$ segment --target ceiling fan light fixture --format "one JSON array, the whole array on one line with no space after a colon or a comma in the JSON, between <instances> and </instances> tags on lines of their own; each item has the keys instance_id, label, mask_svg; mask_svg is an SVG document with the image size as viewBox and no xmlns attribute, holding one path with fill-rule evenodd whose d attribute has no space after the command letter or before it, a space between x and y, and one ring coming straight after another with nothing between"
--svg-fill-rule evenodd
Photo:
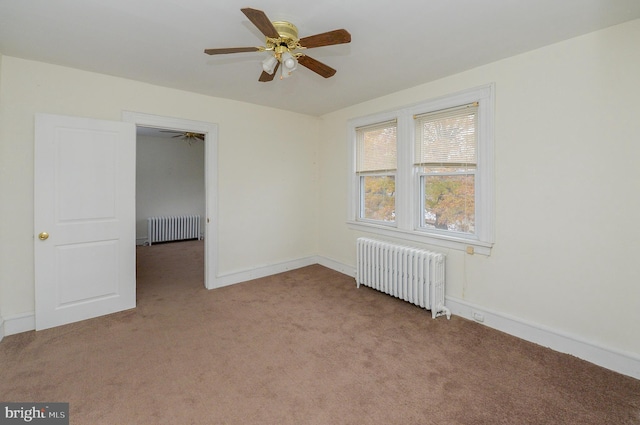
<instances>
[{"instance_id":1,"label":"ceiling fan light fixture","mask_svg":"<svg viewBox=\"0 0 640 425\"><path fill-rule=\"evenodd\" d=\"M276 57L272 55L268 55L262 62L262 66L264 71L269 74L273 74L275 68L278 63L278 61Z\"/></svg>"},{"instance_id":2,"label":"ceiling fan light fixture","mask_svg":"<svg viewBox=\"0 0 640 425\"><path fill-rule=\"evenodd\" d=\"M283 53L282 58L282 62L283 68L285 68L290 72L296 69L297 67L297 62L295 58L291 53L287 51L287 52Z\"/></svg>"},{"instance_id":3,"label":"ceiling fan light fixture","mask_svg":"<svg viewBox=\"0 0 640 425\"><path fill-rule=\"evenodd\" d=\"M291 74L297 67L297 62L295 58L291 53L287 51L287 52L283 53L281 57L282 68L281 73L281 79L288 78Z\"/></svg>"}]
</instances>

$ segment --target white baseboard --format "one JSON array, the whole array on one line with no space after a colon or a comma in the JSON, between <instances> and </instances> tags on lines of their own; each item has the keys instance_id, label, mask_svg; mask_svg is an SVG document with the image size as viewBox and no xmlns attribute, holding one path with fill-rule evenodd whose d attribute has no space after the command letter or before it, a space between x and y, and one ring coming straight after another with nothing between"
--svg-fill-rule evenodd
<instances>
[{"instance_id":1,"label":"white baseboard","mask_svg":"<svg viewBox=\"0 0 640 425\"><path fill-rule=\"evenodd\" d=\"M4 318L4 335L7 336L19 333L35 330L35 313L26 313L22 314L11 316Z\"/></svg>"},{"instance_id":2,"label":"white baseboard","mask_svg":"<svg viewBox=\"0 0 640 425\"><path fill-rule=\"evenodd\" d=\"M316 257L316 263L349 276L355 278L355 267L346 265L335 260L329 258L323 257Z\"/></svg>"},{"instance_id":3,"label":"white baseboard","mask_svg":"<svg viewBox=\"0 0 640 425\"><path fill-rule=\"evenodd\" d=\"M0 343L4 337L4 321L1 315L0 318Z\"/></svg>"},{"instance_id":4,"label":"white baseboard","mask_svg":"<svg viewBox=\"0 0 640 425\"><path fill-rule=\"evenodd\" d=\"M210 289L213 289L264 277L304 267L318 263L318 258L312 256L284 262L228 273L217 276L213 285Z\"/></svg>"},{"instance_id":5,"label":"white baseboard","mask_svg":"<svg viewBox=\"0 0 640 425\"><path fill-rule=\"evenodd\" d=\"M603 346L574 335L515 317L507 314L494 311L467 302L461 299L446 296L446 304L453 314L481 323L489 327L554 350L563 353L569 354L592 363L628 376L640 379L640 356Z\"/></svg>"}]
</instances>

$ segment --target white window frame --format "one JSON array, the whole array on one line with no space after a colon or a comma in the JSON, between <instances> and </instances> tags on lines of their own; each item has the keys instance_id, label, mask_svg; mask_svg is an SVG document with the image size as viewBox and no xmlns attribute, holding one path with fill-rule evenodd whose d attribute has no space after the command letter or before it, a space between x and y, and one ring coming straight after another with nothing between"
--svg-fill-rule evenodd
<instances>
[{"instance_id":1,"label":"white window frame","mask_svg":"<svg viewBox=\"0 0 640 425\"><path fill-rule=\"evenodd\" d=\"M358 186L356 190L358 194L358 209L356 213L356 220L360 222L366 222L383 226L392 227L396 227L396 221L386 221L373 219L365 217L365 186L363 180L367 177L393 177L395 183L397 180L397 157L396 159L396 167L388 170L362 171L358 171L358 167L357 164L355 169L356 175L356 181ZM374 126L383 125L387 127L395 126L397 131L397 122L394 120L388 120L390 121L376 122ZM361 128L360 126L355 128L356 140L355 145L356 153L358 150L358 132ZM396 141L396 152L397 150L397 139ZM397 200L394 194L394 201Z\"/></svg>"},{"instance_id":2,"label":"white window frame","mask_svg":"<svg viewBox=\"0 0 640 425\"><path fill-rule=\"evenodd\" d=\"M486 255L490 255L494 240L495 203L494 198L494 94L495 88L493 83L401 108L349 120L348 125L349 166L348 201L348 213L347 224L350 229L371 233L383 236ZM477 168L475 176L475 234L421 228L421 215L425 206L420 205L420 175L413 163L415 144L414 116L464 105L478 101L478 127ZM396 174L396 221L393 227L365 220L359 219L360 197L360 186L356 172L356 128L397 119L397 156L398 166Z\"/></svg>"},{"instance_id":3,"label":"white window frame","mask_svg":"<svg viewBox=\"0 0 640 425\"><path fill-rule=\"evenodd\" d=\"M397 226L395 221L386 221L371 219L364 217L365 208L364 205L365 201L364 184L362 180L367 177L393 177L395 181L397 178L396 173L367 172L358 173L358 187L359 198L358 202L359 208L357 215L357 220L360 222L364 222L381 225L382 226L393 227Z\"/></svg>"}]
</instances>

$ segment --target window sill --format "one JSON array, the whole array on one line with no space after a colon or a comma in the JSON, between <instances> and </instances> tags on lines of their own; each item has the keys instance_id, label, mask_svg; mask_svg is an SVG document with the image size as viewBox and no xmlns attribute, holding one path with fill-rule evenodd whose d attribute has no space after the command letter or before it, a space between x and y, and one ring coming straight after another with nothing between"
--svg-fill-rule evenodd
<instances>
[{"instance_id":1,"label":"window sill","mask_svg":"<svg viewBox=\"0 0 640 425\"><path fill-rule=\"evenodd\" d=\"M417 231L410 231L382 225L353 221L348 221L347 224L350 229L371 233L381 236L383 236L436 246L463 251L472 254L477 254L490 256L491 250L493 244L472 239L458 238L452 236L446 235L428 234Z\"/></svg>"}]
</instances>

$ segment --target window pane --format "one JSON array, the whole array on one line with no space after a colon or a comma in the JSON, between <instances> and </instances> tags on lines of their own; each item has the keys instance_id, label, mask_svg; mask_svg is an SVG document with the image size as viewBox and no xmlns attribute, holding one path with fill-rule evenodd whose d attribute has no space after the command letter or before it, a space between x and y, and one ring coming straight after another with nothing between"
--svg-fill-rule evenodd
<instances>
[{"instance_id":1,"label":"window pane","mask_svg":"<svg viewBox=\"0 0 640 425\"><path fill-rule=\"evenodd\" d=\"M445 164L449 165L460 164L475 164L477 160L476 154L477 116L475 106L458 110L431 114L416 118L416 151L415 164Z\"/></svg>"},{"instance_id":2,"label":"window pane","mask_svg":"<svg viewBox=\"0 0 640 425\"><path fill-rule=\"evenodd\" d=\"M423 227L430 229L440 229L474 234L475 230L475 175L433 175L423 176L424 200L424 210Z\"/></svg>"},{"instance_id":3,"label":"window pane","mask_svg":"<svg viewBox=\"0 0 640 425\"><path fill-rule=\"evenodd\" d=\"M362 218L391 222L395 222L395 176L363 176L361 179L361 187L363 204L361 210Z\"/></svg>"},{"instance_id":4,"label":"window pane","mask_svg":"<svg viewBox=\"0 0 640 425\"><path fill-rule=\"evenodd\" d=\"M395 170L397 166L396 127L396 123L392 122L374 126L358 129L357 134L358 141L357 152L357 172L370 171L382 171Z\"/></svg>"}]
</instances>

